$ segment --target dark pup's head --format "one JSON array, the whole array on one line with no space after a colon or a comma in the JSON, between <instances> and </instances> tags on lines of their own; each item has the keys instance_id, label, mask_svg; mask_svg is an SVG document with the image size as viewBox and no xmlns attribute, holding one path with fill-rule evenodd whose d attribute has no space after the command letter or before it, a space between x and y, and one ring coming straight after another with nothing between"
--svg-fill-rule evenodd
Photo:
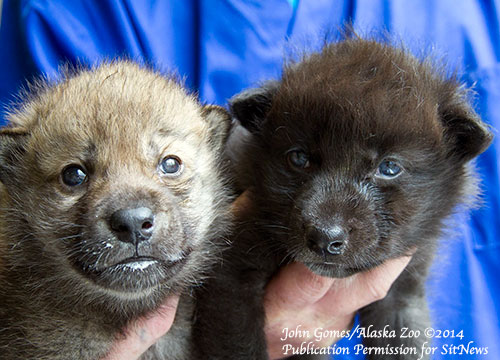
<instances>
[{"instance_id":1,"label":"dark pup's head","mask_svg":"<svg viewBox=\"0 0 500 360\"><path fill-rule=\"evenodd\" d=\"M442 221L468 193L468 162L486 149L491 140L491 134L466 101L466 92L456 80L447 78L427 63L419 61L405 52L376 42L361 40L347 40L329 46L297 63L286 66L281 81L269 82L260 88L246 91L235 97L231 104L232 113L254 137L247 151L255 173L253 183L263 215L264 227L271 232L272 238L293 260L300 261L319 273L332 276L344 276L375 266L388 258L408 253L413 246L431 252L433 240L438 236Z\"/></svg>"},{"instance_id":2,"label":"dark pup's head","mask_svg":"<svg viewBox=\"0 0 500 360\"><path fill-rule=\"evenodd\" d=\"M176 291L198 280L199 271L209 264L215 250L212 242L225 230L228 213L228 199L220 170L220 158L230 123L230 117L223 109L216 107L202 107L174 81L128 62L116 62L71 76L54 86L41 88L38 94L10 116L11 125L0 132L0 179L3 184L2 224L1 235L9 249L2 262L14 271L24 267L31 275L22 281L34 280L36 288L61 288L53 297L80 296L84 302L108 298L156 300L169 291ZM39 284L44 278L48 284Z\"/></svg>"}]
</instances>

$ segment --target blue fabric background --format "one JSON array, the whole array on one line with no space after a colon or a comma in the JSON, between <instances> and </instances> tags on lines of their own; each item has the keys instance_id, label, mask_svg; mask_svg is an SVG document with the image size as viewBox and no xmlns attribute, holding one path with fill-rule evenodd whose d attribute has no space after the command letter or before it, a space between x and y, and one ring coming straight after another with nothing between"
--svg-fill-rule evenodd
<instances>
[{"instance_id":1,"label":"blue fabric background","mask_svg":"<svg viewBox=\"0 0 500 360\"><path fill-rule=\"evenodd\" d=\"M464 82L477 90L476 108L484 120L495 128L500 128L500 0L422 0L418 1L362 0L329 1L325 0L224 0L143 1L123 0L112 1L100 0L73 1L59 0L4 0L0 33L0 123L4 123L3 113L26 80L42 74L53 80L57 78L59 65L66 62L92 64L102 60L123 56L151 64L163 72L176 71L193 91L197 91L203 101L225 104L226 100L237 92L262 80L279 76L287 40L301 48L316 48L326 32L334 33L348 21L361 34L388 32L397 42L401 41L417 54L432 54L458 70ZM483 206L469 213L459 212L450 221L450 232L446 235L428 287L434 328L463 331L464 339L434 338L434 346L466 344L473 340L473 346L488 347L488 355L436 355L433 359L500 359L500 275L499 160L499 141L495 139L494 144L479 159L477 165L483 184ZM344 340L336 346L353 346ZM359 357L343 356L337 358L348 359Z\"/></svg>"}]
</instances>

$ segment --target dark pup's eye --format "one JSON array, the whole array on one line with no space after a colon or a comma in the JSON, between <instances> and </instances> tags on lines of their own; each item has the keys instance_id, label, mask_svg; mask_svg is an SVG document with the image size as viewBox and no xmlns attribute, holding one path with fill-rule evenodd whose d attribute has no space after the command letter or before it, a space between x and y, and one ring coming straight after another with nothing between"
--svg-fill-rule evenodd
<instances>
[{"instance_id":1,"label":"dark pup's eye","mask_svg":"<svg viewBox=\"0 0 500 360\"><path fill-rule=\"evenodd\" d=\"M181 160L177 157L173 155L168 155L168 156L164 158L161 162L159 166L160 170L163 174L170 175L179 175L182 171L183 168Z\"/></svg>"},{"instance_id":2,"label":"dark pup's eye","mask_svg":"<svg viewBox=\"0 0 500 360\"><path fill-rule=\"evenodd\" d=\"M377 170L376 176L388 179L397 177L402 171L402 169L396 162L389 160L384 160L379 166Z\"/></svg>"},{"instance_id":3,"label":"dark pup's eye","mask_svg":"<svg viewBox=\"0 0 500 360\"><path fill-rule=\"evenodd\" d=\"M86 181L88 177L86 172L81 166L77 165L69 165L62 170L61 176L62 182L66 185L72 187L77 186L82 184Z\"/></svg>"},{"instance_id":4,"label":"dark pup's eye","mask_svg":"<svg viewBox=\"0 0 500 360\"><path fill-rule=\"evenodd\" d=\"M305 169L310 167L310 163L308 155L303 151L301 150L292 150L287 153L287 159L289 164L293 167L299 169Z\"/></svg>"}]
</instances>

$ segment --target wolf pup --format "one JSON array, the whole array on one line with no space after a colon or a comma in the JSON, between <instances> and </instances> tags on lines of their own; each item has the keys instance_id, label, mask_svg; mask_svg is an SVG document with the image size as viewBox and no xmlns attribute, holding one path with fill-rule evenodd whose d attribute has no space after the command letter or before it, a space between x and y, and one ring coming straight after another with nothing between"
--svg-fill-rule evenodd
<instances>
[{"instance_id":1,"label":"wolf pup","mask_svg":"<svg viewBox=\"0 0 500 360\"><path fill-rule=\"evenodd\" d=\"M422 332L429 323L424 286L430 263L444 222L458 204L465 204L474 194L474 181L468 163L487 148L493 136L467 103L467 92L456 79L448 77L425 61L419 61L404 51L374 41L348 39L326 46L320 51L284 68L281 80L238 94L231 102L232 113L253 136L245 147L234 152L244 156L235 161L253 178L242 180L251 188L257 213L239 226L234 243L216 277L208 283L199 305L195 337L208 359L267 359L262 301L265 284L282 264L292 261L302 262L318 275L341 278L373 268L387 260L415 252L407 270L400 275L385 298L361 310L361 326L379 330L387 325L399 334L403 327ZM398 353L400 347L421 349L424 337L405 338L365 338L365 346L396 349L394 354L369 355L370 359L409 359L415 356Z\"/></svg>"},{"instance_id":2,"label":"wolf pup","mask_svg":"<svg viewBox=\"0 0 500 360\"><path fill-rule=\"evenodd\" d=\"M122 336L124 327L132 320L156 309L166 296L182 293L199 281L220 250L220 239L227 229L230 216L226 182L221 173L221 159L231 120L226 110L212 106L202 106L173 80L129 62L116 61L70 75L54 86L43 85L16 111L9 115L10 125L0 131L0 178L1 182L0 231L0 351L2 359L80 359L97 360L108 352L113 341ZM187 295L181 298L175 322L170 332L144 355L142 359L191 359L188 349L191 313L191 298Z\"/></svg>"}]
</instances>

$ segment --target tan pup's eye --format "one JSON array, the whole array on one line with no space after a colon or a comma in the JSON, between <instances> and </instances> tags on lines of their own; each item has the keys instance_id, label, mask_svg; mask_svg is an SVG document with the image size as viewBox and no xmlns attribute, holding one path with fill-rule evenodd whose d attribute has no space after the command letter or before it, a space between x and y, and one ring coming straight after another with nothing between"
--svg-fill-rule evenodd
<instances>
[{"instance_id":1,"label":"tan pup's eye","mask_svg":"<svg viewBox=\"0 0 500 360\"><path fill-rule=\"evenodd\" d=\"M159 165L159 169L163 174L172 176L173 175L178 175L182 172L183 168L182 162L177 156L173 155L169 155L164 158L163 159Z\"/></svg>"},{"instance_id":2,"label":"tan pup's eye","mask_svg":"<svg viewBox=\"0 0 500 360\"><path fill-rule=\"evenodd\" d=\"M82 184L87 180L88 176L85 170L81 166L77 165L67 165L63 170L61 174L61 179L64 184L71 187L78 186Z\"/></svg>"}]
</instances>

